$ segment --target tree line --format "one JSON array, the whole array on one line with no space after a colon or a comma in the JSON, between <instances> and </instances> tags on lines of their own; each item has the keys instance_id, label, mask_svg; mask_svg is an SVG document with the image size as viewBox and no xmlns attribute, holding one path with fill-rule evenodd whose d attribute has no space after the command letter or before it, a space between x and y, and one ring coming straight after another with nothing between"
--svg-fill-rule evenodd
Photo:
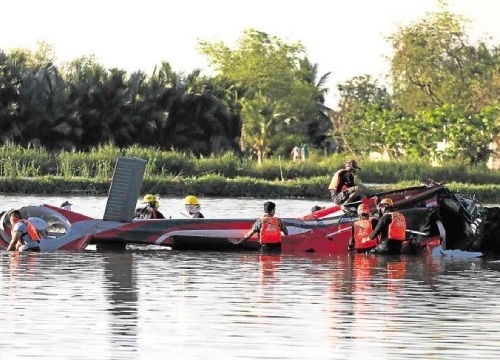
<instances>
[{"instance_id":1,"label":"tree line","mask_svg":"<svg viewBox=\"0 0 500 360\"><path fill-rule=\"evenodd\" d=\"M84 56L56 67L53 47L41 42L37 50L15 49L8 52L0 50L0 144L39 145L52 150L87 150L108 142L124 148L133 145L187 151L200 157L229 151L240 155L255 156L261 161L269 156L287 156L296 144L307 143L312 149L338 152L360 157L378 153L391 159L426 159L433 162L453 162L472 165L484 164L492 153L491 143L497 139L500 122L500 48L483 40L471 41L466 32L467 19L449 12L442 3L440 10L408 25L401 26L388 38L393 50L385 86L365 73L337 85L339 103L333 110L325 106L326 84L330 73L318 74L318 66L309 59L305 48L300 42L292 43L254 29L245 30L233 49L222 42L199 41L199 50L207 59L215 75L207 76L197 69L188 74L175 72L167 61L161 63L150 76L141 71L130 73L116 68L106 69L91 56Z\"/></svg>"}]
</instances>

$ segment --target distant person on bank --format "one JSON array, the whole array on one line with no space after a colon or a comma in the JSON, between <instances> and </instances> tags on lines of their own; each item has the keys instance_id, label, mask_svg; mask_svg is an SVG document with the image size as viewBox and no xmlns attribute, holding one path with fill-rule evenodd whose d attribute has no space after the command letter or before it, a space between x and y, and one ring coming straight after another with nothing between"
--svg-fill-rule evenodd
<instances>
[{"instance_id":1,"label":"distant person on bank","mask_svg":"<svg viewBox=\"0 0 500 360\"><path fill-rule=\"evenodd\" d=\"M300 149L299 146L296 145L292 150L290 154L292 158L293 163L294 162L298 160L300 156L301 151L301 147Z\"/></svg>"},{"instance_id":2,"label":"distant person on bank","mask_svg":"<svg viewBox=\"0 0 500 360\"><path fill-rule=\"evenodd\" d=\"M306 161L309 156L309 148L307 144L303 144L301 148L301 157L302 161Z\"/></svg>"}]
</instances>

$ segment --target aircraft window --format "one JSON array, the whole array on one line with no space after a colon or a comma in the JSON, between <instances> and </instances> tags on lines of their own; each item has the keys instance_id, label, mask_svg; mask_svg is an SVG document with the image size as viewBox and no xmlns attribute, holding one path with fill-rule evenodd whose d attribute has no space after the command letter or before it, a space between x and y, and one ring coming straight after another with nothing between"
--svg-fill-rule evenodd
<instances>
[{"instance_id":1,"label":"aircraft window","mask_svg":"<svg viewBox=\"0 0 500 360\"><path fill-rule=\"evenodd\" d=\"M42 237L53 238L57 238L62 236L66 234L68 230L70 225L68 220L62 215L50 209L40 206L29 206L20 209L21 215L26 219L32 217L39 218L46 222L47 226L41 233Z\"/></svg>"}]
</instances>

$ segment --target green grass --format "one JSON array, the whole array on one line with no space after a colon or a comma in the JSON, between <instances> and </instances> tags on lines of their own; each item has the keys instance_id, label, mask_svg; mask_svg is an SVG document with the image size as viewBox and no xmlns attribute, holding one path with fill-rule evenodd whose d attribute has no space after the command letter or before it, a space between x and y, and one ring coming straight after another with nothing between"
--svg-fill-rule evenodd
<instances>
[{"instance_id":1,"label":"green grass","mask_svg":"<svg viewBox=\"0 0 500 360\"><path fill-rule=\"evenodd\" d=\"M0 193L61 194L78 192L104 194L108 191L116 160L120 156L138 157L148 160L143 185L144 191L165 195L180 196L191 193L207 196L242 197L309 198L329 199L327 187L333 173L342 166L347 157L340 155L325 157L313 152L307 162L293 162L289 159L274 158L266 159L262 165L247 158L241 158L231 153L201 158L195 157L188 153L161 150L154 148L141 148L134 146L123 150L109 144L95 148L87 152L75 151L64 151L51 153L42 148L31 146L24 148L17 145L7 144L0 148ZM451 190L475 196L483 203L500 203L500 172L481 167L475 168L457 164L435 167L424 161L372 161L365 159L358 159L362 168L357 175L357 181L377 193L377 186L372 184L393 184L394 188L420 184L431 178L439 182L445 182Z\"/></svg>"}]
</instances>

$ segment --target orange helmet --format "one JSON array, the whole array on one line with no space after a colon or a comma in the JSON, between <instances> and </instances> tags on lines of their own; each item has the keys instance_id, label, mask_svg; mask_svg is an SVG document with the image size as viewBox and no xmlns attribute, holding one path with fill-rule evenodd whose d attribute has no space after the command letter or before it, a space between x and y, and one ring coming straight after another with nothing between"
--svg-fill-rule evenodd
<instances>
[{"instance_id":1,"label":"orange helmet","mask_svg":"<svg viewBox=\"0 0 500 360\"><path fill-rule=\"evenodd\" d=\"M392 199L388 198L385 198L380 201L379 205L389 206L393 206L393 202Z\"/></svg>"},{"instance_id":2,"label":"orange helmet","mask_svg":"<svg viewBox=\"0 0 500 360\"><path fill-rule=\"evenodd\" d=\"M358 207L357 211L358 215L369 214L370 212L368 205L364 204L360 204Z\"/></svg>"}]
</instances>

